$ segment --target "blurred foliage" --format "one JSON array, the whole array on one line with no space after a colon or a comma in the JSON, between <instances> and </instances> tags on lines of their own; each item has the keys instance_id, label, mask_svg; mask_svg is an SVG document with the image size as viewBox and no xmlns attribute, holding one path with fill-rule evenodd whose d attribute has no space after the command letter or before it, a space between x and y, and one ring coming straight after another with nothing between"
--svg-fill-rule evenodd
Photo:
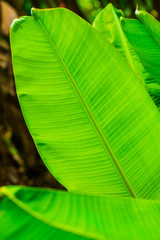
<instances>
[{"instance_id":1,"label":"blurred foliage","mask_svg":"<svg viewBox=\"0 0 160 240\"><path fill-rule=\"evenodd\" d=\"M123 10L126 17L134 17L134 12L137 4L140 10L146 10L159 20L160 16L160 0L110 0L112 1L104 0L9 0L7 1L0 1L0 77L0 157L1 161L0 174L0 185L17 184L25 185L42 186L58 188L62 188L62 186L53 178L44 165L38 154L24 121L21 112L16 95L15 90L12 68L9 41L9 28L13 19L19 16L26 15L30 15L30 11L31 7L44 8L65 7L73 11L91 23L100 10L104 8L109 2L113 3L115 7Z\"/></svg>"},{"instance_id":2,"label":"blurred foliage","mask_svg":"<svg viewBox=\"0 0 160 240\"><path fill-rule=\"evenodd\" d=\"M101 9L105 7L108 3L113 3L115 7L123 10L126 17L134 17L134 12L137 4L140 10L144 10L150 13L155 17L159 18L160 6L160 1L158 0L9 0L5 2L9 3L17 9L19 13L23 13L29 15L31 7L33 6L37 8L44 8L65 7L69 9L70 9L78 14L87 20L87 21L92 22L95 17Z\"/></svg>"}]
</instances>

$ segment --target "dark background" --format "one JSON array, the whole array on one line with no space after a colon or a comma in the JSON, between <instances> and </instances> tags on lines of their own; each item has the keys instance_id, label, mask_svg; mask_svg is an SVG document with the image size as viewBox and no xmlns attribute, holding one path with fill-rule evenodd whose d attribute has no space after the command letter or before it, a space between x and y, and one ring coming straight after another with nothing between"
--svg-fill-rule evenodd
<instances>
[{"instance_id":1,"label":"dark background","mask_svg":"<svg viewBox=\"0 0 160 240\"><path fill-rule=\"evenodd\" d=\"M114 4L114 6L123 10L126 17L135 17L134 12L137 4L140 10L146 10L159 20L160 18L160 0L114 0L110 1L104 0L32 0L9 0L7 1L0 1L0 186L7 185L25 185L45 187L63 188L54 178L45 167L35 147L32 139L28 131L22 116L18 101L16 96L14 82L11 59L10 53L9 34L9 28L11 23L14 18L24 15L30 15L30 11L31 7L42 8L65 7L73 11L91 23L100 10L106 6L110 2Z\"/></svg>"}]
</instances>

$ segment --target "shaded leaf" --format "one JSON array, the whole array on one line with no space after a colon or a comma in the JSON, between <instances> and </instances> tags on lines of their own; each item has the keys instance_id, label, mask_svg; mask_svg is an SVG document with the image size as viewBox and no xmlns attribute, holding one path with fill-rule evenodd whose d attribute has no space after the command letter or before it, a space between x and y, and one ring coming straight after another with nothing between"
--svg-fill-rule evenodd
<instances>
[{"instance_id":1,"label":"shaded leaf","mask_svg":"<svg viewBox=\"0 0 160 240\"><path fill-rule=\"evenodd\" d=\"M108 4L107 7L102 10L97 16L92 25L97 29L117 48L133 69L137 75L144 84L153 100L159 109L160 105L160 87L158 83L157 84L159 77L154 80L154 73L149 69L148 64L148 57L146 53L145 44L147 46L147 50L148 54L153 55L154 61L150 61L150 65L154 68L152 63L157 64L154 55L154 51L151 50L150 45L154 46L155 49L155 43L148 44L145 39L147 34L149 36L145 28L145 32L142 37L142 32L140 27L138 31L134 23L138 26L142 24L137 20L130 20L123 18L123 13L121 10L117 10L112 4ZM127 32L132 33L133 36L128 36ZM158 56L160 50L158 47L158 52L156 55ZM139 49L134 45L138 44ZM154 18L148 14L150 18ZM128 20L130 24L126 24ZM144 63L146 60L147 64ZM151 22L148 20L149 24ZM141 51L141 54L138 52ZM159 66L158 71L159 73Z\"/></svg>"},{"instance_id":2,"label":"shaded leaf","mask_svg":"<svg viewBox=\"0 0 160 240\"><path fill-rule=\"evenodd\" d=\"M149 92L158 108L160 109L160 46L158 38L158 33L160 37L160 23L150 15L148 13L141 11L136 10L136 14L137 16L142 22L138 20L130 19L122 19L121 21L123 29L128 39L132 45L135 50L137 54L140 58L143 65L145 69L150 75L149 79L145 79L145 85L148 91Z\"/></svg>"},{"instance_id":3,"label":"shaded leaf","mask_svg":"<svg viewBox=\"0 0 160 240\"><path fill-rule=\"evenodd\" d=\"M51 190L46 190L22 187L4 187L0 190L4 197L0 203L0 211L1 239L27 239L56 239L109 239L107 240L117 239L122 240L126 239L151 240L149 239L157 240L160 234L160 230L159 226L160 222L159 218L160 212L160 203L157 201L139 200L119 198L83 195Z\"/></svg>"}]
</instances>

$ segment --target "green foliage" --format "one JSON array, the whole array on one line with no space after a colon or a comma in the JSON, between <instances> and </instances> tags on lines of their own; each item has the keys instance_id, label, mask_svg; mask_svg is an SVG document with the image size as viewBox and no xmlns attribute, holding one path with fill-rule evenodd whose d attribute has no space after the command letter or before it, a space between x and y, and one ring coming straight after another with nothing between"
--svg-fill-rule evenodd
<instances>
[{"instance_id":1,"label":"green foliage","mask_svg":"<svg viewBox=\"0 0 160 240\"><path fill-rule=\"evenodd\" d=\"M65 9L42 10L32 9L33 17L24 17L15 21L11 31L11 42L13 62L17 91L18 96L25 119L41 156L51 173L70 191L88 192L102 194L110 194L118 196L135 196L152 199L160 197L158 189L159 183L157 170L160 166L159 158L160 154L157 150L159 146L160 120L160 115L137 77L123 58L110 43L89 24L73 13Z\"/></svg>"},{"instance_id":2,"label":"green foliage","mask_svg":"<svg viewBox=\"0 0 160 240\"><path fill-rule=\"evenodd\" d=\"M159 22L150 15L148 13L136 10L136 16L138 17L140 21L136 20L124 19L122 21L122 26L125 33L130 42L135 50L137 54L140 58L143 65L145 69L149 74L148 78L144 79L145 85L153 100L159 109L160 111L160 39L160 26Z\"/></svg>"},{"instance_id":3,"label":"green foliage","mask_svg":"<svg viewBox=\"0 0 160 240\"><path fill-rule=\"evenodd\" d=\"M17 187L3 187L0 191L4 196L0 205L1 224L3 223L3 239L23 239L27 233L28 239L39 239L45 237L45 239L100 239L157 239L160 233L159 224L160 202L155 200L160 200L160 149L159 145L160 129L160 114L139 78L148 86L152 87L154 81L157 87L159 70L156 70L158 55L154 58L148 47L149 65L145 65L146 53L142 56L143 45L139 46L139 53L136 47L133 35L126 33L128 29L132 32L132 25L129 29L122 19L122 12L115 9L111 4L96 17L93 27L75 14L65 9L58 9L44 10L32 9L32 17L25 17L15 20L11 28L11 41L13 64L17 93L25 120L39 152L48 168L57 179L72 193L66 193L46 190ZM147 33L145 49L150 42L151 37L155 39L153 49L158 48L159 23L152 19L148 21L149 16L143 12L136 13L141 19L143 27ZM15 218L18 214L19 218L15 225ZM149 200L131 199L133 198L144 198ZM152 78L147 77L152 73ZM155 90L152 95L154 100ZM8 226L12 226L8 232ZM102 32L101 34L95 28Z\"/></svg>"},{"instance_id":4,"label":"green foliage","mask_svg":"<svg viewBox=\"0 0 160 240\"><path fill-rule=\"evenodd\" d=\"M123 13L115 8L110 3L105 9L98 14L93 24L93 26L99 30L121 53L125 58L133 69L137 75L145 85L145 86L158 108L160 109L160 47L160 26L159 22L146 12L138 11L137 9L136 14L139 20L135 19L127 19L123 17Z\"/></svg>"},{"instance_id":5,"label":"green foliage","mask_svg":"<svg viewBox=\"0 0 160 240\"><path fill-rule=\"evenodd\" d=\"M61 191L49 190L21 187L3 187L2 190L5 196L2 201L0 207L1 219L0 217L1 229L1 239L6 239L19 240L23 239L27 240L36 239L34 240L44 239L48 240L53 239L71 239L75 240L84 239L105 239L109 240L118 239L122 240L126 239L135 240L151 240L158 240L160 233L159 223L160 207L160 202L155 201L139 200L128 198L118 198L102 196L87 195L63 192Z\"/></svg>"},{"instance_id":6,"label":"green foliage","mask_svg":"<svg viewBox=\"0 0 160 240\"><path fill-rule=\"evenodd\" d=\"M140 60L135 51L126 37L121 25L121 19L122 19L124 15L122 11L121 10L117 10L112 4L110 4L98 14L96 18L93 23L93 26L97 29L114 45L128 62L129 64L137 74L142 80L147 78L148 76Z\"/></svg>"}]
</instances>

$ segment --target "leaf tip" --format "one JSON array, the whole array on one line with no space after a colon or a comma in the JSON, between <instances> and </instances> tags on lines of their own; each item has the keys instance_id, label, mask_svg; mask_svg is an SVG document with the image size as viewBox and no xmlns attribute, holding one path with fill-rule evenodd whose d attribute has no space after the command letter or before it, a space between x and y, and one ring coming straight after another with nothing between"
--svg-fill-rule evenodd
<instances>
[{"instance_id":1,"label":"leaf tip","mask_svg":"<svg viewBox=\"0 0 160 240\"><path fill-rule=\"evenodd\" d=\"M31 9L31 17L32 15L35 19L36 21L38 18L37 12L41 10L33 7ZM41 11L43 11L42 9Z\"/></svg>"},{"instance_id":2,"label":"leaf tip","mask_svg":"<svg viewBox=\"0 0 160 240\"><path fill-rule=\"evenodd\" d=\"M125 21L126 19L122 16L121 15L120 20L121 26L124 27L125 25Z\"/></svg>"},{"instance_id":3,"label":"leaf tip","mask_svg":"<svg viewBox=\"0 0 160 240\"><path fill-rule=\"evenodd\" d=\"M114 7L112 3L107 3L109 4L105 7L108 8L114 8Z\"/></svg>"},{"instance_id":4,"label":"leaf tip","mask_svg":"<svg viewBox=\"0 0 160 240\"><path fill-rule=\"evenodd\" d=\"M139 15L141 11L138 9L138 5L136 3L136 7L135 14L136 16Z\"/></svg>"},{"instance_id":5,"label":"leaf tip","mask_svg":"<svg viewBox=\"0 0 160 240\"><path fill-rule=\"evenodd\" d=\"M10 29L11 27L11 30L15 31L13 32L17 31L20 26L20 25L17 18L15 19L14 19L12 23Z\"/></svg>"},{"instance_id":6,"label":"leaf tip","mask_svg":"<svg viewBox=\"0 0 160 240\"><path fill-rule=\"evenodd\" d=\"M32 7L31 10L31 15L34 16L36 11L36 8Z\"/></svg>"},{"instance_id":7,"label":"leaf tip","mask_svg":"<svg viewBox=\"0 0 160 240\"><path fill-rule=\"evenodd\" d=\"M23 17L22 17L14 19L11 25L10 29L14 32L15 32L20 28L22 28L22 23L27 20L25 19L29 17L25 16Z\"/></svg>"}]
</instances>

